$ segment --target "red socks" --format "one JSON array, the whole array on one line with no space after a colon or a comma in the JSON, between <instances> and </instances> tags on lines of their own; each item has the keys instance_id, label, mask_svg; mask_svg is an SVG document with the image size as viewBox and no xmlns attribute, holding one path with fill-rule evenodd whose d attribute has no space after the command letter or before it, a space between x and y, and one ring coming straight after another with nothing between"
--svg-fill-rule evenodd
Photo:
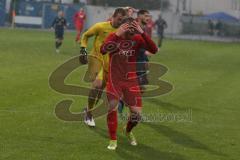
<instances>
[{"instance_id":1,"label":"red socks","mask_svg":"<svg viewBox=\"0 0 240 160\"><path fill-rule=\"evenodd\" d=\"M108 132L109 130L110 139L112 140L116 140L117 138L117 128L118 124L117 117L117 111L113 110L109 112L108 113L107 118Z\"/></svg>"},{"instance_id":2,"label":"red socks","mask_svg":"<svg viewBox=\"0 0 240 160\"><path fill-rule=\"evenodd\" d=\"M118 124L117 115L117 111L115 110L111 110L113 111L108 112L107 118L107 122L109 134L111 140L117 140L117 130ZM131 131L138 123L140 117L135 115L131 116L130 116L127 124L126 131L127 133L131 132Z\"/></svg>"},{"instance_id":3,"label":"red socks","mask_svg":"<svg viewBox=\"0 0 240 160\"><path fill-rule=\"evenodd\" d=\"M75 40L77 43L80 39L80 37L81 33L77 33L77 35Z\"/></svg>"},{"instance_id":4,"label":"red socks","mask_svg":"<svg viewBox=\"0 0 240 160\"><path fill-rule=\"evenodd\" d=\"M126 126L126 131L127 133L131 132L131 131L136 125L136 123L131 121L132 120L128 120L127 127Z\"/></svg>"},{"instance_id":5,"label":"red socks","mask_svg":"<svg viewBox=\"0 0 240 160\"><path fill-rule=\"evenodd\" d=\"M132 129L137 125L140 120L141 116L138 114L132 114L131 116L130 114L127 125L126 130L127 133L131 132Z\"/></svg>"}]
</instances>

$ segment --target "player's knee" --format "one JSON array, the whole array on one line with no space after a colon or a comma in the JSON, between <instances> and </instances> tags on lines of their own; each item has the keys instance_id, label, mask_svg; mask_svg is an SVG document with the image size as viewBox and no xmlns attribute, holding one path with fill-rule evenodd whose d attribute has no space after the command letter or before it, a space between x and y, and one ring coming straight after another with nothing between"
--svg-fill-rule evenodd
<instances>
[{"instance_id":1,"label":"player's knee","mask_svg":"<svg viewBox=\"0 0 240 160\"><path fill-rule=\"evenodd\" d=\"M119 101L117 100L111 100L109 103L109 107L108 111L110 111L117 110L117 106Z\"/></svg>"},{"instance_id":2,"label":"player's knee","mask_svg":"<svg viewBox=\"0 0 240 160\"><path fill-rule=\"evenodd\" d=\"M94 76L92 75L90 70L87 70L85 74L83 79L84 79L85 82L92 82L90 83L94 82L94 81L96 77L94 74Z\"/></svg>"},{"instance_id":3,"label":"player's knee","mask_svg":"<svg viewBox=\"0 0 240 160\"><path fill-rule=\"evenodd\" d=\"M96 79L93 83L93 87L97 89L102 89L103 87L103 81L99 79Z\"/></svg>"},{"instance_id":4,"label":"player's knee","mask_svg":"<svg viewBox=\"0 0 240 160\"><path fill-rule=\"evenodd\" d=\"M63 41L60 39L56 39L57 42L60 43Z\"/></svg>"},{"instance_id":5,"label":"player's knee","mask_svg":"<svg viewBox=\"0 0 240 160\"><path fill-rule=\"evenodd\" d=\"M139 113L131 113L130 117L129 117L131 122L132 122L133 125L137 125L141 120L141 114Z\"/></svg>"}]
</instances>

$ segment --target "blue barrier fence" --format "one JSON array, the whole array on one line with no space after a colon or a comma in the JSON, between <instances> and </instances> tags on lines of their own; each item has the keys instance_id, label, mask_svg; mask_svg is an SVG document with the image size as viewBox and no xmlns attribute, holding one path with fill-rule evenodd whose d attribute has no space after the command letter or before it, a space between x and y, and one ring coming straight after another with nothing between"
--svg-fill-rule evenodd
<instances>
[{"instance_id":1,"label":"blue barrier fence","mask_svg":"<svg viewBox=\"0 0 240 160\"><path fill-rule=\"evenodd\" d=\"M0 26L3 26L5 22L6 14L6 8L5 10L6 6L5 8L6 4L6 0L0 0Z\"/></svg>"},{"instance_id":2,"label":"blue barrier fence","mask_svg":"<svg viewBox=\"0 0 240 160\"><path fill-rule=\"evenodd\" d=\"M65 17L67 21L68 27L70 29L74 29L74 25L73 18L74 14L78 11L80 7L84 8L84 5L78 4L62 4L54 3L38 2L31 0L27 1L22 0L24 1L19 1L16 5L16 13L17 17L16 26L25 27L32 27L37 28L35 27L42 28L50 28L52 23L54 19L57 15L57 12L60 10L64 11Z\"/></svg>"}]
</instances>

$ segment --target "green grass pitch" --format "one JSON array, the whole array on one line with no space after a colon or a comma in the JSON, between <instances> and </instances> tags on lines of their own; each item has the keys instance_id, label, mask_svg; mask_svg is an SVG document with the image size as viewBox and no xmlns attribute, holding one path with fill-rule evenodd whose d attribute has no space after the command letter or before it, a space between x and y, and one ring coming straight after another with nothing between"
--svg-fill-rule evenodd
<instances>
[{"instance_id":1,"label":"green grass pitch","mask_svg":"<svg viewBox=\"0 0 240 160\"><path fill-rule=\"evenodd\" d=\"M82 97L60 94L52 90L48 84L48 77L58 66L73 56L78 55L78 47L74 41L74 33L66 33L65 40L60 54L56 54L54 48L54 37L53 33L41 31L16 29L0 29L0 160L108 160L113 159L132 160L136 159L145 160L238 160L240 156L240 124L240 97L240 76L239 72L240 64L240 44L234 44L216 43L193 41L166 40L162 50L159 54L151 58L151 61L158 62L168 67L169 71L161 78L174 84L174 90L169 94L152 99L145 99L143 113L184 113L190 109L192 113L192 122L186 122L167 121L163 122L141 123L134 131L139 143L137 147L130 146L124 136L120 131L124 123L119 121L119 142L117 151L110 151L106 149L108 142L106 123L106 117L102 117L96 120L97 127L93 129L88 128L81 122L65 122L58 119L54 113L54 106L63 99L70 98L76 100L70 110L80 112L86 103L86 98ZM81 68L73 72L66 82L78 85L80 81L80 76L86 68Z\"/></svg>"}]
</instances>

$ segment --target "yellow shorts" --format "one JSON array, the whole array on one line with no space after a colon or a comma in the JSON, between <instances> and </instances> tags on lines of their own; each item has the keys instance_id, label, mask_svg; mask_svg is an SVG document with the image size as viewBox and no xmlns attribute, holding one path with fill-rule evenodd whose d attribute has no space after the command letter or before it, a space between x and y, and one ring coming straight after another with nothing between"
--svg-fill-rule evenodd
<instances>
[{"instance_id":1,"label":"yellow shorts","mask_svg":"<svg viewBox=\"0 0 240 160\"><path fill-rule=\"evenodd\" d=\"M96 78L97 79L104 81L102 82L106 84L108 77L108 72L107 72L102 68L98 74Z\"/></svg>"},{"instance_id":2,"label":"yellow shorts","mask_svg":"<svg viewBox=\"0 0 240 160\"><path fill-rule=\"evenodd\" d=\"M92 82L96 79L104 80L104 82L107 78L107 74L108 76L106 69L109 66L104 66L104 60L106 65L108 63L108 59L92 55L91 55L89 56L88 57L88 68L86 73L84 79L86 82Z\"/></svg>"}]
</instances>

